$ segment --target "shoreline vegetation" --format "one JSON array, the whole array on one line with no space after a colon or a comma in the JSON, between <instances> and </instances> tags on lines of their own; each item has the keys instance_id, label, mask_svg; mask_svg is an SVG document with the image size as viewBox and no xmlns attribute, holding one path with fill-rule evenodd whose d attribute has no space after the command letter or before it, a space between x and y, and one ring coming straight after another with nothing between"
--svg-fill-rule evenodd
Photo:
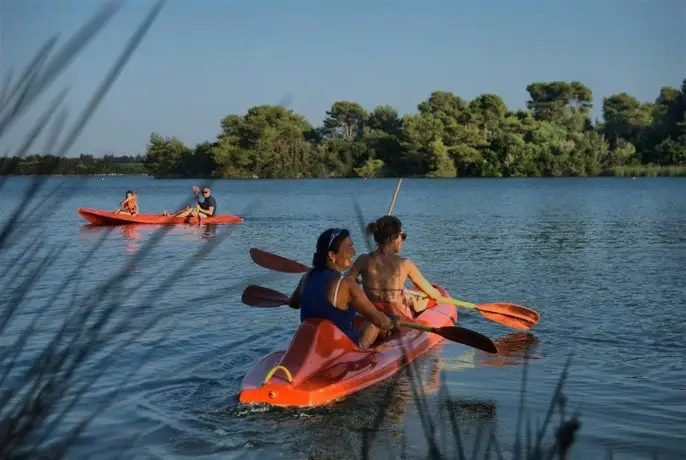
<instances>
[{"instance_id":1,"label":"shoreline vegetation","mask_svg":"<svg viewBox=\"0 0 686 460\"><path fill-rule=\"evenodd\" d=\"M255 105L243 115L229 114L220 121L220 131L215 140L188 147L178 138L152 133L144 155L95 157L84 154L74 158L45 155L0 158L0 175L148 175L161 178L268 179L415 177L431 178L492 177L686 176L686 82L684 78L680 89L662 86L654 102L641 102L627 93L617 93L602 100L603 121L591 121L592 91L580 82L536 82L527 86L529 97L526 110L509 110L500 96L485 93L468 101L448 91L435 91L417 105L418 113L401 116L393 106L381 105L369 112L355 101L336 101L328 111L321 126L315 128L302 116L280 105Z\"/></svg>"},{"instance_id":2,"label":"shoreline vegetation","mask_svg":"<svg viewBox=\"0 0 686 460\"><path fill-rule=\"evenodd\" d=\"M625 166L615 166L597 175L591 176L511 176L507 177L487 176L468 176L451 178L423 176L403 176L407 179L483 179L487 180L500 179L560 179L583 178L589 179L598 178L628 178L643 177L647 178L686 177L686 165L629 165ZM62 177L145 177L149 176L154 179L178 180L187 179L210 180L311 180L334 179L397 179L399 176L381 176L366 178L355 176L329 177L297 177L269 178L235 177L194 176L179 176L157 177L149 173L141 166L140 171L135 164L135 171L119 170L108 172L81 173L77 172L53 173L43 174L39 172L22 174L18 173L6 174L0 174L0 177L37 177L41 176Z\"/></svg>"}]
</instances>

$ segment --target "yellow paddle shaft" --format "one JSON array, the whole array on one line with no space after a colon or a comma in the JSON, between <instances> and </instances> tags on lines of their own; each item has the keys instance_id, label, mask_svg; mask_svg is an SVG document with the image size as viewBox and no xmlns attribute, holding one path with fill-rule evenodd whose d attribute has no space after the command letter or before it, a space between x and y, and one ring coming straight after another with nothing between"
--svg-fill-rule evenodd
<instances>
[{"instance_id":1,"label":"yellow paddle shaft","mask_svg":"<svg viewBox=\"0 0 686 460\"><path fill-rule=\"evenodd\" d=\"M395 323L399 326L408 327L408 328L420 330L428 332L434 332L434 328L426 325L413 322L409 322L401 319L397 319Z\"/></svg>"}]
</instances>

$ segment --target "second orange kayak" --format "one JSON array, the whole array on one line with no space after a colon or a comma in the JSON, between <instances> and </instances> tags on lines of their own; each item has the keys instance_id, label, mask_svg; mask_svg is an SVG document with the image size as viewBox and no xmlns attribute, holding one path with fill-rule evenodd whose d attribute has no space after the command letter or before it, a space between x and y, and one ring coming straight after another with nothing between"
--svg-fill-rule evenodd
<instances>
[{"instance_id":1,"label":"second orange kayak","mask_svg":"<svg viewBox=\"0 0 686 460\"><path fill-rule=\"evenodd\" d=\"M110 211L86 208L78 208L77 211L79 215L93 224L100 225L116 225L139 224L171 224L198 223L197 218L189 217L181 217L167 216L160 214L139 214L135 216L124 214L115 214ZM243 218L229 214L224 214L211 217L203 218L201 223L214 224L236 224L244 222Z\"/></svg>"},{"instance_id":2,"label":"second orange kayak","mask_svg":"<svg viewBox=\"0 0 686 460\"><path fill-rule=\"evenodd\" d=\"M368 387L393 375L404 365L403 352L407 353L407 363L415 360L444 339L436 334L402 328L372 350L364 350L357 346L339 329L327 320L315 319L302 322L287 349L271 353L255 364L245 377L242 383L239 398L240 403L264 403L276 406L310 407L326 404ZM451 326L457 321L457 310L455 306L447 303L439 303L421 313L415 320L434 327ZM439 286L435 286L444 297L449 297L448 291Z\"/></svg>"}]
</instances>

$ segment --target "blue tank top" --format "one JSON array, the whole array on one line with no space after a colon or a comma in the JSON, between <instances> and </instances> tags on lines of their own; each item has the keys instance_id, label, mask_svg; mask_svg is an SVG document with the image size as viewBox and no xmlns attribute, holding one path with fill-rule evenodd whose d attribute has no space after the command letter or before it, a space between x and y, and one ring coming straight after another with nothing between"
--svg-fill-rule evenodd
<instances>
[{"instance_id":1,"label":"blue tank top","mask_svg":"<svg viewBox=\"0 0 686 460\"><path fill-rule=\"evenodd\" d=\"M354 309L350 308L346 310L342 310L336 307L327 299L326 288L331 281L342 275L338 272L330 269L316 269L309 274L300 298L300 314L301 322L309 318L321 318L330 321L350 338L354 343L358 344L358 335L353 324L353 319L356 314Z\"/></svg>"}]
</instances>

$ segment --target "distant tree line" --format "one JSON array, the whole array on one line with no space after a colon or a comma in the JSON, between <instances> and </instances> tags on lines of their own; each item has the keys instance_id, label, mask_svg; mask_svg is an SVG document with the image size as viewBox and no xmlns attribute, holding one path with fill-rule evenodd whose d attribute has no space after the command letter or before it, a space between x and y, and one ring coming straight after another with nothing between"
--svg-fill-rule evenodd
<instances>
[{"instance_id":1,"label":"distant tree line","mask_svg":"<svg viewBox=\"0 0 686 460\"><path fill-rule=\"evenodd\" d=\"M144 156L95 158L89 154L74 158L34 155L24 158L0 158L0 174L138 174L147 172L156 177L277 178L374 177L392 176L417 177L489 177L635 175L686 175L686 82L685 78L680 90L663 86L654 102L641 102L627 93L619 93L603 99L603 121L592 122L590 115L593 100L591 90L580 82L539 82L528 85L527 110L510 111L498 94L483 94L470 101L445 91L435 91L417 106L419 112L402 116L390 105L377 106L370 113L354 101L336 101L328 111L321 126L315 128L302 116L279 105L261 105L250 108L245 115L230 114L220 121L221 130L216 139L190 147L177 138L152 133Z\"/></svg>"},{"instance_id":2,"label":"distant tree line","mask_svg":"<svg viewBox=\"0 0 686 460\"><path fill-rule=\"evenodd\" d=\"M96 158L92 155L82 154L78 157L60 157L52 155L30 155L22 158L14 157L0 157L0 175L85 175L108 174L147 174L143 155L129 156L125 155L121 156L106 155L102 158Z\"/></svg>"},{"instance_id":3,"label":"distant tree line","mask_svg":"<svg viewBox=\"0 0 686 460\"><path fill-rule=\"evenodd\" d=\"M410 176L445 177L590 176L606 174L622 174L632 170L654 174L686 173L686 78L680 90L663 86L654 102L641 102L627 93L619 93L603 99L603 122L591 121L592 91L582 83L561 81L532 83L527 88L530 97L525 110L510 111L498 94L483 94L470 101L445 91L436 91L418 105L418 113L402 116L391 106L379 106L369 112L355 101L337 101L326 113L322 126L314 127L302 116L280 106L262 105L250 108L245 115L228 115L220 121L221 130L216 140L189 147L177 138L151 134L144 161L149 172L156 177L291 178Z\"/></svg>"}]
</instances>

